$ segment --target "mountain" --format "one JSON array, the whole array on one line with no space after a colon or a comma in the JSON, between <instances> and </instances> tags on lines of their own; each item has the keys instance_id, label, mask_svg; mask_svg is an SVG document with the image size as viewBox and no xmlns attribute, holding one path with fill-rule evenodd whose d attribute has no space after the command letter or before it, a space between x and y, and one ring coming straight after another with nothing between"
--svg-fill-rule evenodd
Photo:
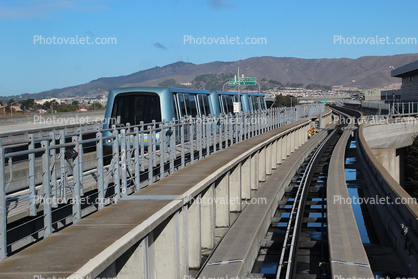
<instances>
[{"instance_id":1,"label":"mountain","mask_svg":"<svg viewBox=\"0 0 418 279\"><path fill-rule=\"evenodd\" d=\"M284 84L288 83L303 83L305 86L312 83L332 86L333 85L355 86L362 88L382 87L397 82L402 82L399 78L390 77L390 65L396 68L418 60L418 53L388 56L366 56L355 59L342 58L338 59L304 59L289 57L273 57L269 56L259 57L254 57L239 61L240 73L250 77L257 77L259 81L263 78L277 80ZM100 78L85 84L41 92L37 94L23 94L21 98L36 98L99 95L103 89L107 91L112 88L131 85L156 86L161 82L170 79L175 79L176 83L191 82L196 76L204 74L223 74L237 73L238 62L228 62L217 61L198 65L192 63L178 62L161 67L156 67L124 76Z\"/></svg>"}]
</instances>

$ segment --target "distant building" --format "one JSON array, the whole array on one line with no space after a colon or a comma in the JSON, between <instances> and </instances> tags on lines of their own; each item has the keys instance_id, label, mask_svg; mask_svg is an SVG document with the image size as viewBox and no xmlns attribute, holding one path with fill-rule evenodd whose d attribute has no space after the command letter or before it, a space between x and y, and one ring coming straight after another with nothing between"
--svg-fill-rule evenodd
<instances>
[{"instance_id":1,"label":"distant building","mask_svg":"<svg viewBox=\"0 0 418 279\"><path fill-rule=\"evenodd\" d=\"M46 102L48 102L46 101L50 102L54 100L58 103L60 104L61 102L61 100L56 98L48 98L50 99L35 100L35 103L42 105Z\"/></svg>"},{"instance_id":2,"label":"distant building","mask_svg":"<svg viewBox=\"0 0 418 279\"><path fill-rule=\"evenodd\" d=\"M411 63L392 70L391 73L391 77L397 77L402 78L402 85L400 91L400 93L395 91L391 92L387 92L392 94L393 99L396 95L397 92L400 97L400 102L418 102L418 61L416 61ZM383 97L383 91L382 93L382 99Z\"/></svg>"},{"instance_id":3,"label":"distant building","mask_svg":"<svg viewBox=\"0 0 418 279\"><path fill-rule=\"evenodd\" d=\"M20 105L14 105L10 107L15 111L22 111L22 108L21 110Z\"/></svg>"},{"instance_id":4,"label":"distant building","mask_svg":"<svg viewBox=\"0 0 418 279\"><path fill-rule=\"evenodd\" d=\"M374 101L381 100L381 90L379 89L373 89L369 90L363 90L360 92L364 94L364 100L367 101Z\"/></svg>"},{"instance_id":5,"label":"distant building","mask_svg":"<svg viewBox=\"0 0 418 279\"><path fill-rule=\"evenodd\" d=\"M401 90L399 89L395 89L391 90L382 90L381 93L381 100L385 101L385 103L391 103L395 102L396 103L401 102Z\"/></svg>"}]
</instances>

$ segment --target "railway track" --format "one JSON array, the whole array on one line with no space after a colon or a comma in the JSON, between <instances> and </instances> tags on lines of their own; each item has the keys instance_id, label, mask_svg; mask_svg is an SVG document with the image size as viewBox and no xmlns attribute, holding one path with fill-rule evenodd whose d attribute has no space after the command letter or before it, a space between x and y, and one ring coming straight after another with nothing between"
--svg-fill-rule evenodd
<instances>
[{"instance_id":1,"label":"railway track","mask_svg":"<svg viewBox=\"0 0 418 279\"><path fill-rule=\"evenodd\" d=\"M326 183L329 160L340 135L341 127L330 130L326 138L310 155L302 165L293 179L281 201L264 240L260 244L260 250L251 275L255 278L330 278L329 265L329 255L327 234L326 197Z\"/></svg>"}]
</instances>

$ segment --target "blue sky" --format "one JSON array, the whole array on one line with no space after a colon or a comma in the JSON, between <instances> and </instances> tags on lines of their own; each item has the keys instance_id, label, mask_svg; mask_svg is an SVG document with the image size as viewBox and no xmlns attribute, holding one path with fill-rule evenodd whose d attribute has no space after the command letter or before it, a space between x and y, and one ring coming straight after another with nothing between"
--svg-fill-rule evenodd
<instances>
[{"instance_id":1,"label":"blue sky","mask_svg":"<svg viewBox=\"0 0 418 279\"><path fill-rule=\"evenodd\" d=\"M313 58L355 58L371 55L389 55L418 52L417 43L395 44L395 38L418 38L417 19L418 1L342 1L338 0L280 1L198 0L193 1L177 0L146 1L74 0L0 1L0 52L1 56L0 73L0 96L37 92L81 84L98 78L124 75L157 66L163 66L181 60L198 64L216 61L232 61L258 56ZM70 44L70 39L78 37L86 40L88 35L90 43L97 39L116 38L116 44ZM226 36L240 39L240 44L219 44ZM245 38L266 38L263 44L245 44ZM377 36L385 39L389 37L388 44L369 44ZM362 44L349 44L347 39L354 36L363 40ZM197 44L203 37L211 38L211 44ZM195 44L185 43L185 35L195 38ZM335 36L346 39L346 44L334 43ZM51 41L55 35L57 44L48 44L48 37ZM41 37L46 40L41 45ZM367 38L369 43L363 43Z\"/></svg>"}]
</instances>

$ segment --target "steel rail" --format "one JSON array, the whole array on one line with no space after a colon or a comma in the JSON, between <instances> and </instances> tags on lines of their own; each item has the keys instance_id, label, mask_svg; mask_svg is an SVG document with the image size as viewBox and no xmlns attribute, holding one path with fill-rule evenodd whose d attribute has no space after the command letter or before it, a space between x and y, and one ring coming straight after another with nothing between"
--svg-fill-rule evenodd
<instances>
[{"instance_id":1,"label":"steel rail","mask_svg":"<svg viewBox=\"0 0 418 279\"><path fill-rule=\"evenodd\" d=\"M286 230L285 237L283 244L278 267L276 275L276 279L285 278L291 278L293 271L294 260L296 255L298 235L304 211L304 207L310 183L317 161L320 157L322 151L329 141L334 135L337 129L334 129L324 140L314 153L309 162L303 175L296 194ZM288 249L289 253L285 256Z\"/></svg>"}]
</instances>

